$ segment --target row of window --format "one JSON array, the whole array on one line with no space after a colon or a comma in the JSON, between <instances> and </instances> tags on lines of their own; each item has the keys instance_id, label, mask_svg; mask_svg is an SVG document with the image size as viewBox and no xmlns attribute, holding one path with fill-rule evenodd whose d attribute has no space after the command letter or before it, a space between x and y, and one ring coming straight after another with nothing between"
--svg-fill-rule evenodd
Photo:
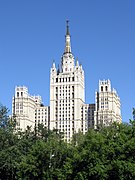
<instances>
[{"instance_id":1,"label":"row of window","mask_svg":"<svg viewBox=\"0 0 135 180\"><path fill-rule=\"evenodd\" d=\"M104 116L100 116L100 119L104 119L102 118L106 119L109 117L106 115Z\"/></svg>"},{"instance_id":2,"label":"row of window","mask_svg":"<svg viewBox=\"0 0 135 180\"><path fill-rule=\"evenodd\" d=\"M61 110L61 107L64 107L62 109L63 109L66 108L64 109L69 109L70 111L70 108L74 108L74 103L70 104L59 104L59 109ZM56 105L57 110L58 109L58 105ZM68 107L69 108L67 108L67 107Z\"/></svg>"},{"instance_id":3,"label":"row of window","mask_svg":"<svg viewBox=\"0 0 135 180\"><path fill-rule=\"evenodd\" d=\"M74 107L72 107L72 110L69 109L69 111L68 112L66 107L64 112L64 108L61 109L61 108L60 109L57 108L57 106L55 110L56 110L56 113L58 113L58 109L60 114L63 113L63 114L66 114L72 112L72 114L74 113ZM61 111L62 109L63 111ZM57 115L57 114L56 115Z\"/></svg>"},{"instance_id":4,"label":"row of window","mask_svg":"<svg viewBox=\"0 0 135 180\"><path fill-rule=\"evenodd\" d=\"M47 112L43 112L45 113L41 112L43 113L38 112L40 113L35 113L35 117L37 115L47 115Z\"/></svg>"},{"instance_id":5,"label":"row of window","mask_svg":"<svg viewBox=\"0 0 135 180\"><path fill-rule=\"evenodd\" d=\"M74 103L74 100L72 99L73 100L69 99L70 100L65 99L67 100L62 100L56 101L56 104L60 103L58 104L65 103L69 103L67 102L72 103L70 102Z\"/></svg>"},{"instance_id":6,"label":"row of window","mask_svg":"<svg viewBox=\"0 0 135 180\"><path fill-rule=\"evenodd\" d=\"M106 91L108 91L108 86L103 87L102 85L101 88L101 92L103 92L103 90ZM104 88L105 88L105 89L104 90Z\"/></svg>"},{"instance_id":7,"label":"row of window","mask_svg":"<svg viewBox=\"0 0 135 180\"><path fill-rule=\"evenodd\" d=\"M46 126L47 122L43 120L42 121L40 120L35 120L36 124L37 122L40 123L42 122L43 124L43 121Z\"/></svg>"},{"instance_id":8,"label":"row of window","mask_svg":"<svg viewBox=\"0 0 135 180\"><path fill-rule=\"evenodd\" d=\"M56 115L56 119L63 120L62 117L64 118L65 116L65 120L68 120L69 118L69 120L74 118L74 114L73 113L70 117L70 114L68 114L62 113L64 114L60 113L59 115L59 119L57 113Z\"/></svg>"},{"instance_id":9,"label":"row of window","mask_svg":"<svg viewBox=\"0 0 135 180\"><path fill-rule=\"evenodd\" d=\"M74 127L74 121L71 121L71 119L68 120L66 117L63 121L63 119L59 119L59 122L57 119L56 123L61 124L71 124L71 122Z\"/></svg>"},{"instance_id":10,"label":"row of window","mask_svg":"<svg viewBox=\"0 0 135 180\"><path fill-rule=\"evenodd\" d=\"M67 77L63 78L56 78L56 82L71 82L75 80L74 77Z\"/></svg>"},{"instance_id":11,"label":"row of window","mask_svg":"<svg viewBox=\"0 0 135 180\"><path fill-rule=\"evenodd\" d=\"M69 89L69 91L72 90L74 90L74 86L66 86L62 85L64 86L60 86L58 87L60 88L56 87L56 92L58 92L58 88L61 92L62 90L63 88L63 92L65 88L65 90Z\"/></svg>"},{"instance_id":12,"label":"row of window","mask_svg":"<svg viewBox=\"0 0 135 180\"><path fill-rule=\"evenodd\" d=\"M48 117L46 116L37 116L39 117L35 116L35 118L42 119L40 118L45 119Z\"/></svg>"},{"instance_id":13,"label":"row of window","mask_svg":"<svg viewBox=\"0 0 135 180\"><path fill-rule=\"evenodd\" d=\"M16 109L23 109L23 106L17 106Z\"/></svg>"},{"instance_id":14,"label":"row of window","mask_svg":"<svg viewBox=\"0 0 135 180\"><path fill-rule=\"evenodd\" d=\"M89 107L85 106L87 107L83 107L80 109L90 111L92 110L95 110L95 106Z\"/></svg>"},{"instance_id":15,"label":"row of window","mask_svg":"<svg viewBox=\"0 0 135 180\"><path fill-rule=\"evenodd\" d=\"M20 103L16 103L16 108L21 107L23 107L23 103L22 102Z\"/></svg>"},{"instance_id":16,"label":"row of window","mask_svg":"<svg viewBox=\"0 0 135 180\"><path fill-rule=\"evenodd\" d=\"M35 121L35 124L42 124L47 125L49 124L45 121L41 121L37 120L39 121Z\"/></svg>"},{"instance_id":17,"label":"row of window","mask_svg":"<svg viewBox=\"0 0 135 180\"><path fill-rule=\"evenodd\" d=\"M61 115L60 113L59 118L59 120L63 120L63 119L67 120L70 119L68 120L73 119L74 119L74 115L73 113L71 117L70 114L65 114ZM56 114L56 119L58 119L58 116ZM62 118L62 117L63 117L64 118ZM68 117L70 118L67 118Z\"/></svg>"},{"instance_id":18,"label":"row of window","mask_svg":"<svg viewBox=\"0 0 135 180\"><path fill-rule=\"evenodd\" d=\"M71 104L70 103L68 108L68 104L62 104L64 105L60 104L59 107L59 109L57 105L56 106L56 110L60 109L58 110L64 109L62 110L66 109L70 109L69 110L71 109L74 110L74 103Z\"/></svg>"},{"instance_id":19,"label":"row of window","mask_svg":"<svg viewBox=\"0 0 135 180\"><path fill-rule=\"evenodd\" d=\"M19 96L23 97L23 92L17 92L17 97L21 97Z\"/></svg>"},{"instance_id":20,"label":"row of window","mask_svg":"<svg viewBox=\"0 0 135 180\"><path fill-rule=\"evenodd\" d=\"M106 108L104 109L108 109L108 106L101 106L101 109Z\"/></svg>"},{"instance_id":21,"label":"row of window","mask_svg":"<svg viewBox=\"0 0 135 180\"><path fill-rule=\"evenodd\" d=\"M20 110L16 110L16 114L23 114L23 110L18 111Z\"/></svg>"},{"instance_id":22,"label":"row of window","mask_svg":"<svg viewBox=\"0 0 135 180\"><path fill-rule=\"evenodd\" d=\"M62 97L66 97L67 100L67 97L74 99L74 93L70 94L69 92L69 94L65 93L66 94L58 94L60 95L56 94L56 98L57 100L59 96L60 100Z\"/></svg>"},{"instance_id":23,"label":"row of window","mask_svg":"<svg viewBox=\"0 0 135 180\"><path fill-rule=\"evenodd\" d=\"M102 106L104 104L108 104L108 101L104 101L106 102L101 102Z\"/></svg>"},{"instance_id":24,"label":"row of window","mask_svg":"<svg viewBox=\"0 0 135 180\"><path fill-rule=\"evenodd\" d=\"M47 109L37 109L39 110L34 110L40 112L41 112L45 111L46 113Z\"/></svg>"},{"instance_id":25,"label":"row of window","mask_svg":"<svg viewBox=\"0 0 135 180\"><path fill-rule=\"evenodd\" d=\"M70 135L71 129L65 129L61 127L60 131L65 132L63 133L67 133L67 131ZM72 131L74 131L74 128L72 128Z\"/></svg>"},{"instance_id":26,"label":"row of window","mask_svg":"<svg viewBox=\"0 0 135 180\"><path fill-rule=\"evenodd\" d=\"M62 128L70 128L72 126L68 125L59 125L59 128L64 127ZM69 130L70 130L71 129L69 129Z\"/></svg>"},{"instance_id":27,"label":"row of window","mask_svg":"<svg viewBox=\"0 0 135 180\"><path fill-rule=\"evenodd\" d=\"M108 100L107 96L106 98L101 98L101 101L108 101Z\"/></svg>"},{"instance_id":28,"label":"row of window","mask_svg":"<svg viewBox=\"0 0 135 180\"><path fill-rule=\"evenodd\" d=\"M81 112L86 112L91 113L95 111L95 108L91 109L93 108L89 109L82 109Z\"/></svg>"},{"instance_id":29,"label":"row of window","mask_svg":"<svg viewBox=\"0 0 135 180\"><path fill-rule=\"evenodd\" d=\"M64 86L60 86L56 87L56 91L58 91L59 88L60 90L63 89L69 89L70 91L70 89L74 90L74 86L68 85L62 85Z\"/></svg>"}]
</instances>

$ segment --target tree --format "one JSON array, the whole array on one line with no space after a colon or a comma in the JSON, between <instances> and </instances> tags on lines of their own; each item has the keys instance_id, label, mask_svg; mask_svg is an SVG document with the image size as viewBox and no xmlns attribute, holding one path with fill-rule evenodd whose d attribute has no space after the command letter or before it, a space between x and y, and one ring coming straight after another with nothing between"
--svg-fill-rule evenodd
<instances>
[{"instance_id":1,"label":"tree","mask_svg":"<svg viewBox=\"0 0 135 180\"><path fill-rule=\"evenodd\" d=\"M87 179L96 180L130 179L135 179L135 120L130 120L130 123L124 124L119 124L115 123L108 127L102 127L97 130L91 129L84 135L80 132L77 134L75 134L71 143L64 142L62 133L55 129L51 131L42 125L39 125L33 132L29 126L24 132L15 130L15 123L14 118L11 118L7 115L8 111L6 108L1 106L0 111L0 124L1 122L0 131L0 179L9 180L22 179L26 180L31 179L44 179L52 180L54 179L63 180L78 179L83 180ZM133 115L135 115L135 112L133 108Z\"/></svg>"},{"instance_id":2,"label":"tree","mask_svg":"<svg viewBox=\"0 0 135 180\"><path fill-rule=\"evenodd\" d=\"M8 115L8 109L4 106L1 105L0 108L0 178L3 179L13 179L15 178L15 174L14 173L16 168L17 158L18 158L17 153L17 149L16 144L18 140L18 138L15 134L14 132L15 128L15 123L16 123L14 118L10 118Z\"/></svg>"},{"instance_id":3,"label":"tree","mask_svg":"<svg viewBox=\"0 0 135 180\"><path fill-rule=\"evenodd\" d=\"M8 109L4 106L0 105L0 127L2 128L6 128L8 125L9 118L8 115Z\"/></svg>"}]
</instances>

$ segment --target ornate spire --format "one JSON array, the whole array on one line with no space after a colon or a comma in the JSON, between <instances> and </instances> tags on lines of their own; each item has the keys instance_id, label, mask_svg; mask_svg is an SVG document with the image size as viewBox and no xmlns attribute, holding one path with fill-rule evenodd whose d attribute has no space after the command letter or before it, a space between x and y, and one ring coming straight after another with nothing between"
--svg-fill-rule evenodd
<instances>
[{"instance_id":1,"label":"ornate spire","mask_svg":"<svg viewBox=\"0 0 135 180\"><path fill-rule=\"evenodd\" d=\"M69 21L67 19L66 24L67 22L66 31L66 37L65 42L66 40L65 49L64 53L71 53L71 49L70 38L69 25L68 26Z\"/></svg>"},{"instance_id":2,"label":"ornate spire","mask_svg":"<svg viewBox=\"0 0 135 180\"><path fill-rule=\"evenodd\" d=\"M67 24L66 29L67 27L66 31L66 35L69 35L70 37L69 27L68 23L69 23L68 19L66 22Z\"/></svg>"}]
</instances>

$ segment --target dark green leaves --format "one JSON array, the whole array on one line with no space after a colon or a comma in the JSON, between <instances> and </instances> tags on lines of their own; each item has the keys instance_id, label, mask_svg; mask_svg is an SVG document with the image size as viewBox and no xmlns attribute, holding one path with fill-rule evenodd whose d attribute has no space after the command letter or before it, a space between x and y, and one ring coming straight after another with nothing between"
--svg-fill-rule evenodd
<instances>
[{"instance_id":1,"label":"dark green leaves","mask_svg":"<svg viewBox=\"0 0 135 180\"><path fill-rule=\"evenodd\" d=\"M53 179L60 180L84 180L88 179L95 180L105 180L124 179L126 180L135 179L135 120L130 120L130 124L113 124L112 126L108 127L101 128L97 131L91 129L84 135L80 132L73 137L71 143L64 142L63 138L63 134L57 130L50 131L40 124L33 132L29 126L24 133L15 129L15 120L13 117L12 119L7 115L8 111L6 108L1 106L0 109L0 173L0 179L9 180L21 179L26 180L44 180L48 179L49 180Z\"/></svg>"}]
</instances>

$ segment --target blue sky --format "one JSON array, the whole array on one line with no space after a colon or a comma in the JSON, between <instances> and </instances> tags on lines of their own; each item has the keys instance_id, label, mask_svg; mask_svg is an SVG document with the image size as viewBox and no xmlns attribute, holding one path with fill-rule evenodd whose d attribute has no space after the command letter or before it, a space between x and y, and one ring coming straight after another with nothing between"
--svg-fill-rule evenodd
<instances>
[{"instance_id":1,"label":"blue sky","mask_svg":"<svg viewBox=\"0 0 135 180\"><path fill-rule=\"evenodd\" d=\"M1 0L0 3L0 81L0 103L7 106L9 108L11 114L11 104L14 91L16 85L26 85L29 89L29 93L33 95L41 95L45 105L49 105L49 78L50 70L53 60L55 60L56 64L60 63L61 57L64 51L65 40L66 20L70 21L70 27L72 50L74 57L78 59L82 64L85 72L86 98L86 103L93 103L95 100L95 90L98 89L98 83L99 79L110 79L113 87L117 90L121 100L121 104L123 121L126 122L132 117L132 108L135 107L135 35L135 0L87 0L83 1L73 0L39 0L25 0L21 1L15 0Z\"/></svg>"}]
</instances>

